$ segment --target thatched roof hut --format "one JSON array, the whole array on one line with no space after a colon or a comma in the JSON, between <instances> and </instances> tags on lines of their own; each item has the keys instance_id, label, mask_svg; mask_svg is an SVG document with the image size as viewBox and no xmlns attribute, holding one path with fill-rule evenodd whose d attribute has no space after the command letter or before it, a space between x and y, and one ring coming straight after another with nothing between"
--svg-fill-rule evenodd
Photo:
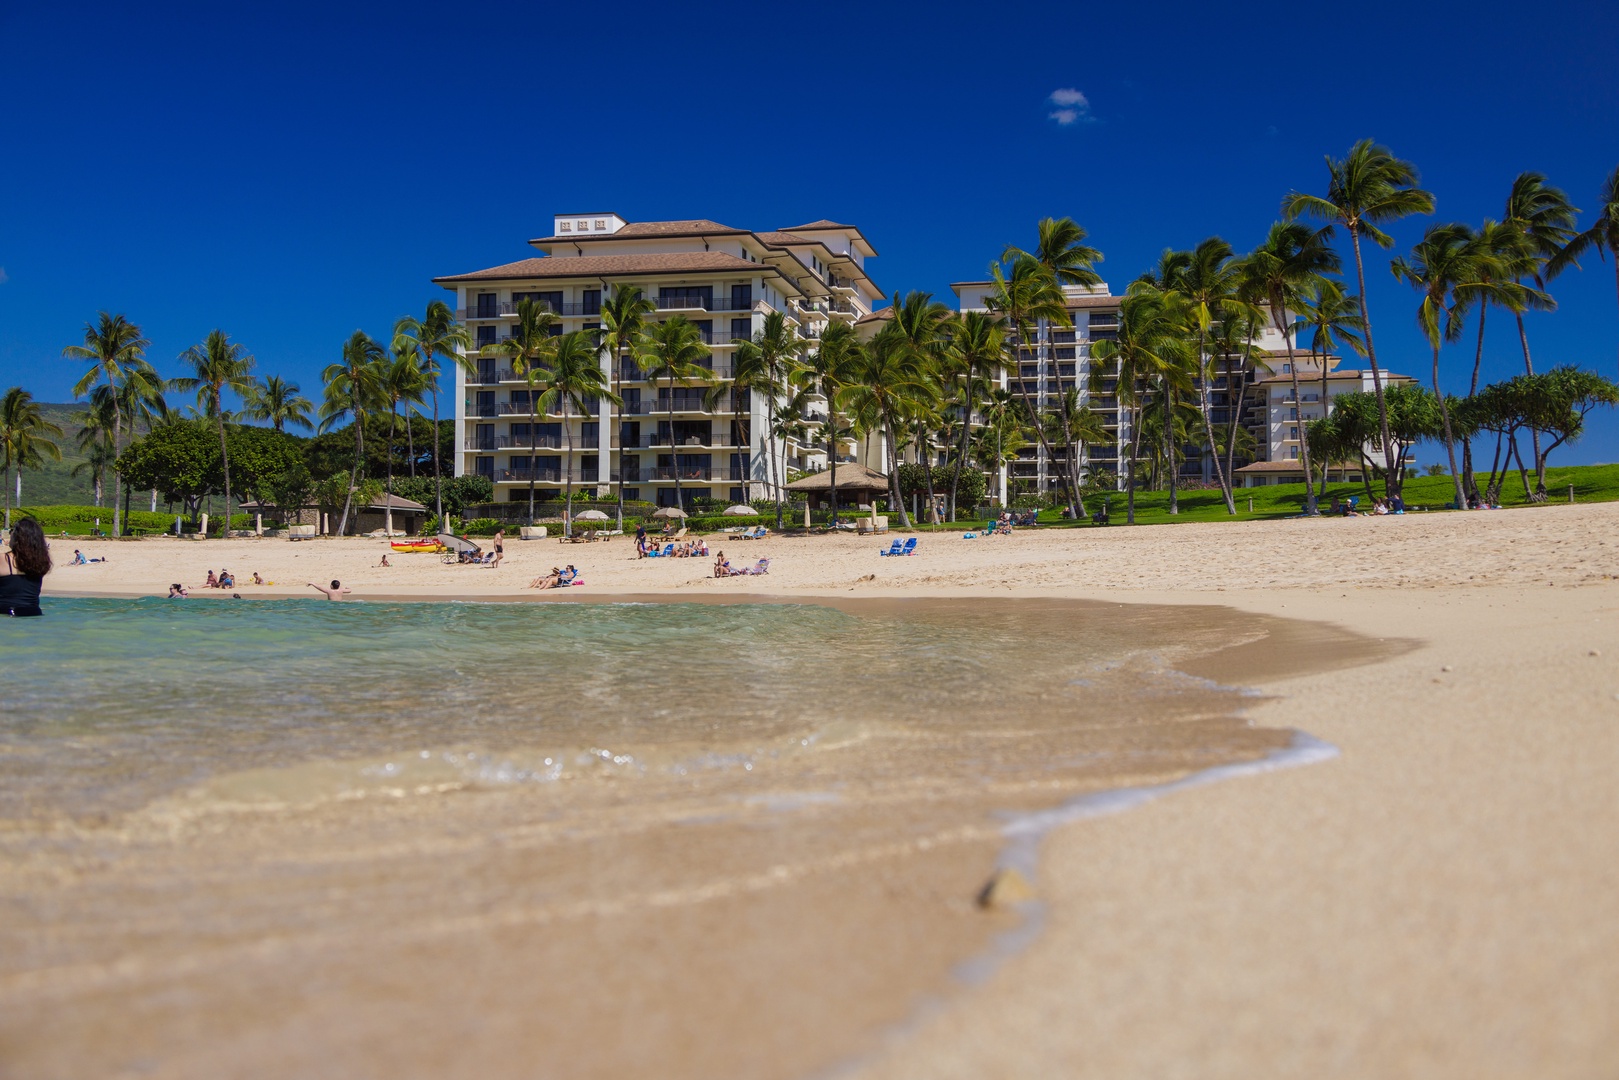
<instances>
[{"instance_id":1,"label":"thatched roof hut","mask_svg":"<svg viewBox=\"0 0 1619 1080\"><path fill-rule=\"evenodd\" d=\"M855 503L869 503L889 492L889 478L857 463L838 463L837 474L837 499L840 506ZM787 485L785 491L807 495L811 506L831 505L832 487L832 471L827 469L804 477Z\"/></svg>"}]
</instances>

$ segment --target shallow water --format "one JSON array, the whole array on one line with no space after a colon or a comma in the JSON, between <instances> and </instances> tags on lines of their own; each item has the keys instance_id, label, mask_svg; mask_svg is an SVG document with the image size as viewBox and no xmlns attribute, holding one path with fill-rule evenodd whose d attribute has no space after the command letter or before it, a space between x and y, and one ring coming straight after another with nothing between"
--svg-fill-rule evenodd
<instances>
[{"instance_id":1,"label":"shallow water","mask_svg":"<svg viewBox=\"0 0 1619 1080\"><path fill-rule=\"evenodd\" d=\"M45 619L0 623L6 677L0 683L0 1059L26 1062L31 1076L153 1071L166 1075L320 1075L341 1059L411 1075L531 1075L524 1053L561 1054L549 1075L798 1075L858 1051L1006 925L973 909L969 897L1000 846L1002 813L1051 807L1075 794L1260 757L1288 742L1289 733L1253 729L1235 715L1243 695L1177 672L1175 664L1274 632L1274 623L1220 611L1028 602L880 602L840 607L805 604L429 604L56 600ZM507 1040L503 1053L464 1045L469 1030ZM251 1051L265 1069L232 1067Z\"/></svg>"}]
</instances>

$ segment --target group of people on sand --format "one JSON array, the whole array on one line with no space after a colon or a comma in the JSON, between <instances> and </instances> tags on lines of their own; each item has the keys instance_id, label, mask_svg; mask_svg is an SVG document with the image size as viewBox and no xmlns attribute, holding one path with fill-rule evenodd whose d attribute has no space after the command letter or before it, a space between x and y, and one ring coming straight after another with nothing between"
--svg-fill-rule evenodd
<instances>
[{"instance_id":1,"label":"group of people on sand","mask_svg":"<svg viewBox=\"0 0 1619 1080\"><path fill-rule=\"evenodd\" d=\"M538 576L529 583L528 588L547 589L566 587L576 583L578 571L574 565L570 564L565 568L553 567L552 571L548 574Z\"/></svg>"},{"instance_id":2,"label":"group of people on sand","mask_svg":"<svg viewBox=\"0 0 1619 1080\"><path fill-rule=\"evenodd\" d=\"M1346 502L1335 496L1327 512L1329 516L1387 516L1393 514L1402 514L1406 512L1403 500L1399 495L1386 498L1373 498L1372 509L1368 511L1360 511L1356 508L1359 497Z\"/></svg>"}]
</instances>

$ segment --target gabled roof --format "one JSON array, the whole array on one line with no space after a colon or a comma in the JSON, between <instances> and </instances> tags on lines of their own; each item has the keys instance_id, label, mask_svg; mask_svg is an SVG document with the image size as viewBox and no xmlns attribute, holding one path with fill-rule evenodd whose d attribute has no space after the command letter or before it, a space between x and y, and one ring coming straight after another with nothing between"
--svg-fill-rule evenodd
<instances>
[{"instance_id":1,"label":"gabled roof","mask_svg":"<svg viewBox=\"0 0 1619 1080\"><path fill-rule=\"evenodd\" d=\"M802 225L790 227L786 231L791 232L838 229L850 229L859 232L856 226L834 222L828 219L820 219L820 220Z\"/></svg>"},{"instance_id":2,"label":"gabled roof","mask_svg":"<svg viewBox=\"0 0 1619 1080\"><path fill-rule=\"evenodd\" d=\"M837 475L837 490L863 490L886 491L888 487L888 477L855 462L847 462L838 464ZM830 491L832 482L831 470L827 469L806 476L785 486L786 490L795 492Z\"/></svg>"},{"instance_id":3,"label":"gabled roof","mask_svg":"<svg viewBox=\"0 0 1619 1080\"><path fill-rule=\"evenodd\" d=\"M444 284L467 281L543 278L609 277L664 273L744 273L750 276L764 271L771 272L771 268L727 253L713 252L688 252L684 253L640 253L592 256L532 258L469 273L433 279L435 283Z\"/></svg>"},{"instance_id":4,"label":"gabled roof","mask_svg":"<svg viewBox=\"0 0 1619 1080\"><path fill-rule=\"evenodd\" d=\"M660 238L717 235L742 234L750 231L729 226L706 219L688 219L671 221L628 223L614 233L563 234L530 240L531 244L575 242L581 243L642 238Z\"/></svg>"}]
</instances>

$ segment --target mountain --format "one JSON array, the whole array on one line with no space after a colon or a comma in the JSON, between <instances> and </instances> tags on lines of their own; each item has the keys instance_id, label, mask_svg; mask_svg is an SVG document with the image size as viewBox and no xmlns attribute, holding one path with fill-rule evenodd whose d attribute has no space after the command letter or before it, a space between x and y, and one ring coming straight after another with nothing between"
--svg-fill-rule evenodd
<instances>
[{"instance_id":1,"label":"mountain","mask_svg":"<svg viewBox=\"0 0 1619 1080\"><path fill-rule=\"evenodd\" d=\"M29 506L64 505L92 505L94 501L92 477L86 472L77 477L70 475L74 466L86 460L75 441L81 427L73 417L86 407L79 403L39 403L45 418L61 427L64 433L63 437L51 440L57 443L62 452L62 462L47 460L44 470L26 469L22 475L22 503ZM106 479L106 501L111 501L111 479L109 475ZM16 484L14 474L6 482Z\"/></svg>"}]
</instances>

